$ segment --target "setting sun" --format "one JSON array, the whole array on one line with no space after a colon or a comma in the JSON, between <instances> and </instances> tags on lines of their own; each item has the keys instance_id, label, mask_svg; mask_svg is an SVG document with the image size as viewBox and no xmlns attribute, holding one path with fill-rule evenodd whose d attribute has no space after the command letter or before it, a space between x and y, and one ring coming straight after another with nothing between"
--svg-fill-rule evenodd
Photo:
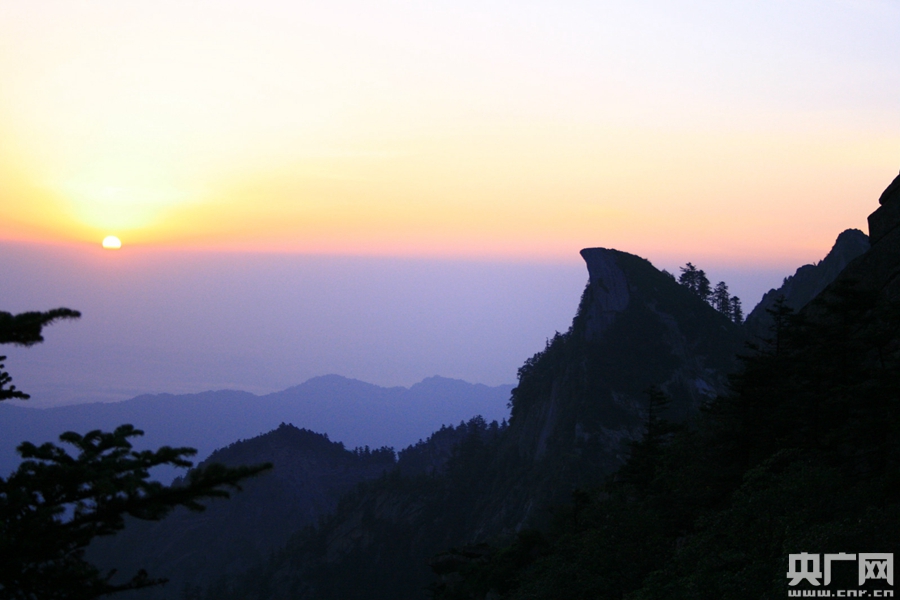
<instances>
[{"instance_id":1,"label":"setting sun","mask_svg":"<svg viewBox=\"0 0 900 600\"><path fill-rule=\"evenodd\" d=\"M121 248L121 241L118 237L114 236L108 236L102 240L102 244L103 248L108 249L116 250Z\"/></svg>"}]
</instances>

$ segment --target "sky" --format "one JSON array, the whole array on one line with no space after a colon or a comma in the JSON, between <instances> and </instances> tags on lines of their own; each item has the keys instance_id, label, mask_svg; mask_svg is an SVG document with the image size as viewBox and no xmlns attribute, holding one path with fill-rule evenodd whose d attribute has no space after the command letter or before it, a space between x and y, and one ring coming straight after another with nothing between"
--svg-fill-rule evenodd
<instances>
[{"instance_id":1,"label":"sky","mask_svg":"<svg viewBox=\"0 0 900 600\"><path fill-rule=\"evenodd\" d=\"M513 382L517 366L570 320L586 277L577 250L596 245L632 252L670 270L690 260L740 293L749 307L799 265L823 258L839 232L852 226L866 231L866 217L900 166L900 3L895 1L613 2L468 2L80 1L0 1L0 243L5 272L20 275L0 288L0 311L61 305L118 315L57 326L57 347L29 350L19 372L36 380L51 355L106 335L108 355L59 371L82 374L85 394L111 394L110 372L136 374L114 389L188 390L232 386L264 390L332 371L384 384L409 384L434 373L490 383ZM238 364L271 363L278 349L279 338L285 365L229 378L211 366L222 351ZM183 325L202 305L212 312L189 343ZM100 241L110 234L122 238L122 250L100 252ZM152 379L147 364L168 365L167 378ZM243 328L222 332L239 309ZM415 328L402 320L416 314L429 315ZM493 324L489 338L471 324ZM339 325L337 306L353 317ZM167 360L178 348L191 355Z\"/></svg>"}]
</instances>

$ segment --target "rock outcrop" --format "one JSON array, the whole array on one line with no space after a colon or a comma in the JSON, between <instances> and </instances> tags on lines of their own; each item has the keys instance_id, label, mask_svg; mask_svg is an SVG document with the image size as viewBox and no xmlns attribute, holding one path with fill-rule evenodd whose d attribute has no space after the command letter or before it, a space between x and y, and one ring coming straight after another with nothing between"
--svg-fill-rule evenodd
<instances>
[{"instance_id":1,"label":"rock outcrop","mask_svg":"<svg viewBox=\"0 0 900 600\"><path fill-rule=\"evenodd\" d=\"M900 176L899 174L884 191L879 199L880 207L868 217L868 221L870 232L870 239L873 244L879 241L895 229L900 225Z\"/></svg>"},{"instance_id":2,"label":"rock outcrop","mask_svg":"<svg viewBox=\"0 0 900 600\"><path fill-rule=\"evenodd\" d=\"M616 263L613 252L603 248L588 248L581 251L581 255L585 261L589 275L589 286L592 302L585 309L584 317L585 321L585 334L588 339L594 339L600 336L627 306L630 298L625 274Z\"/></svg>"},{"instance_id":3,"label":"rock outcrop","mask_svg":"<svg viewBox=\"0 0 900 600\"><path fill-rule=\"evenodd\" d=\"M890 304L900 302L900 175L897 176L879 198L880 207L868 217L872 246L870 251L857 258L841 275L835 282L851 286L855 289L876 294L881 302Z\"/></svg>"},{"instance_id":4,"label":"rock outcrop","mask_svg":"<svg viewBox=\"0 0 900 600\"><path fill-rule=\"evenodd\" d=\"M869 239L864 233L856 229L848 229L841 233L836 240L831 250L824 259L815 264L802 265L793 275L785 278L781 287L771 290L765 294L760 302L746 318L745 327L751 338L768 338L772 320L767 311L773 307L779 298L783 298L786 305L795 311L800 310L832 283L851 261L868 251L870 246Z\"/></svg>"},{"instance_id":5,"label":"rock outcrop","mask_svg":"<svg viewBox=\"0 0 900 600\"><path fill-rule=\"evenodd\" d=\"M668 418L679 420L694 414L699 406L726 388L728 372L736 367L735 353L743 347L744 330L641 257L609 249L592 248L581 251L590 277L569 331L557 334L519 370L519 384L513 391L511 420L506 428L469 422L459 445L447 455L443 437L458 437L459 430L436 433L430 440L401 453L401 471L365 485L341 503L336 514L315 529L300 533L289 544L285 552L268 565L273 597L372 599L420 598L432 577L425 565L438 553L452 547L498 539L548 522L552 506L569 502L574 489L591 489L619 466L628 454L628 442L642 435L646 423L648 387L655 386L672 398ZM248 597L256 584L248 578L233 584L232 597Z\"/></svg>"}]
</instances>

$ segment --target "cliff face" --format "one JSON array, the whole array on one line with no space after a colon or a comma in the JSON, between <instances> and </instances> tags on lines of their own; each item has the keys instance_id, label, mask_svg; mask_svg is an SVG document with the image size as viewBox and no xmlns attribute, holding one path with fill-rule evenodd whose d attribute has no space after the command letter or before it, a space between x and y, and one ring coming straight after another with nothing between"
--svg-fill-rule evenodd
<instances>
[{"instance_id":1,"label":"cliff face","mask_svg":"<svg viewBox=\"0 0 900 600\"><path fill-rule=\"evenodd\" d=\"M621 442L639 435L644 417L647 388L657 386L672 399L670 418L685 419L703 403L725 389L727 374L734 366L734 356L743 342L741 329L666 274L659 271L643 258L614 250L593 247L582 251L590 276L570 331L557 337L521 369L519 386L513 390L511 435L518 438L521 452L540 461L555 444L576 445L599 436L607 438L603 443L604 462L609 469L620 461L625 450Z\"/></svg>"},{"instance_id":2,"label":"cliff face","mask_svg":"<svg viewBox=\"0 0 900 600\"><path fill-rule=\"evenodd\" d=\"M795 311L799 311L836 279L849 263L869 249L870 245L869 238L861 231L849 228L840 234L831 250L825 258L817 263L801 266L794 275L786 278L780 288L771 290L763 296L761 301L748 316L745 322L745 326L751 338L768 336L772 320L767 310L772 309L779 298L783 297L786 305Z\"/></svg>"},{"instance_id":3,"label":"cliff face","mask_svg":"<svg viewBox=\"0 0 900 600\"><path fill-rule=\"evenodd\" d=\"M869 216L870 236L872 243L871 251L859 257L853 264L853 268L843 273L839 280L876 294L885 302L900 302L900 177L898 175L883 193L879 200L881 206Z\"/></svg>"},{"instance_id":4,"label":"cliff face","mask_svg":"<svg viewBox=\"0 0 900 600\"><path fill-rule=\"evenodd\" d=\"M590 290L590 300L584 307L583 313L585 337L590 340L599 339L619 314L627 308L630 298L628 281L624 272L615 260L615 252L601 248L590 248L581 250L581 256L585 260L589 275L588 289Z\"/></svg>"},{"instance_id":5,"label":"cliff face","mask_svg":"<svg viewBox=\"0 0 900 600\"><path fill-rule=\"evenodd\" d=\"M894 230L900 223L900 176L899 174L885 190L879 199L880 207L868 217L870 236L872 243L876 243Z\"/></svg>"}]
</instances>

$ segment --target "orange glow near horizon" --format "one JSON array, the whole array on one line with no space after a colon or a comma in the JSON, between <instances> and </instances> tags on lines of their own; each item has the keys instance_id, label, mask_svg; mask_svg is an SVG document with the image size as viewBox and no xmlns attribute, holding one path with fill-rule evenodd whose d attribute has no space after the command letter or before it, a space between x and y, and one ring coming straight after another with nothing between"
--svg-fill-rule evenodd
<instances>
[{"instance_id":1,"label":"orange glow near horizon","mask_svg":"<svg viewBox=\"0 0 900 600\"><path fill-rule=\"evenodd\" d=\"M23 4L0 11L0 240L94 244L113 230L131 247L543 261L571 260L581 247L606 246L650 257L694 257L734 264L792 264L817 258L846 227L861 228L900 164L900 123L885 93L900 76L895 60L900 44L887 25L900 17L900 9L885 4L859 9L841 5L808 14L799 2L746 9L668 9L664 3L639 3L629 8L564 10L549 4L510 13L496 7L344 7L315 9L278 5L159 4L134 6L98 0L91 11L60 2L49 12ZM788 44L793 35L807 44Z\"/></svg>"}]
</instances>

